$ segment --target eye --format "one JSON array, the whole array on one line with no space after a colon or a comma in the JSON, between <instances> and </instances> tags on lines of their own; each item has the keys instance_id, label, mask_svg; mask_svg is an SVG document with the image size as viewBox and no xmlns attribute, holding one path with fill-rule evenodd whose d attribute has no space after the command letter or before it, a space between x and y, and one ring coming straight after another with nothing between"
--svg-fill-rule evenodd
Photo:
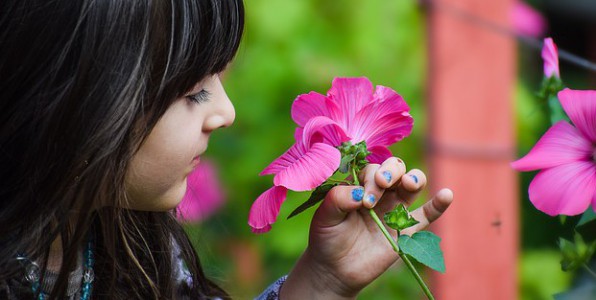
<instances>
[{"instance_id":1,"label":"eye","mask_svg":"<svg viewBox=\"0 0 596 300\"><path fill-rule=\"evenodd\" d=\"M203 89L201 91L195 94L185 96L188 98L188 99L198 104L204 103L205 102L209 100L210 93L207 90Z\"/></svg>"}]
</instances>

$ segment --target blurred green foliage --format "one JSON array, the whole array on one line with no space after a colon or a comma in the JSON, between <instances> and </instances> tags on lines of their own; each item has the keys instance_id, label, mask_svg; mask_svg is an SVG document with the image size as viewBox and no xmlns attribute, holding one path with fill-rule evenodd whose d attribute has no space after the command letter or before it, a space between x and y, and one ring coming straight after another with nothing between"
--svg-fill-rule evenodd
<instances>
[{"instance_id":1,"label":"blurred green foliage","mask_svg":"<svg viewBox=\"0 0 596 300\"><path fill-rule=\"evenodd\" d=\"M522 279L520 283L520 293L521 299L544 300L550 300L554 294L558 293L567 289L571 281L571 273L561 272L559 262L561 258L559 251L555 250L544 250L530 250L523 252L520 258L519 273L519 277Z\"/></svg>"},{"instance_id":2,"label":"blurred green foliage","mask_svg":"<svg viewBox=\"0 0 596 300\"><path fill-rule=\"evenodd\" d=\"M224 86L236 109L235 125L213 135L207 155L218 162L222 179L228 191L228 202L220 213L198 228L191 228L195 243L209 275L223 281L223 286L239 299L247 299L257 294L268 284L288 272L307 245L309 223L314 208L290 220L285 219L293 209L306 200L308 193L290 193L271 232L264 235L252 235L247 224L247 216L251 204L260 194L272 185L272 176L258 177L259 172L292 145L295 125L290 116L291 104L297 95L314 91L325 94L330 87L333 77L367 76L375 85L389 86L400 93L409 104L415 120L414 134L393 148L393 153L403 158L409 165L424 169L422 164L424 123L423 108L423 84L425 76L425 31L423 15L415 1L349 0L336 1L294 0L247 0L246 5L246 25L244 38L236 59L224 76ZM257 246L264 268L262 276L256 275L252 284L239 285L233 274L236 270L224 246L237 240L245 240ZM404 295L405 300L418 293L415 281L408 285L410 275L396 270L385 275L367 290L376 295Z\"/></svg>"},{"instance_id":3,"label":"blurred green foliage","mask_svg":"<svg viewBox=\"0 0 596 300\"><path fill-rule=\"evenodd\" d=\"M236 109L235 125L213 134L207 155L218 163L223 184L227 189L228 199L223 209L205 223L188 227L207 274L222 285L235 299L251 299L277 278L288 273L307 245L309 223L315 208L286 221L290 212L307 199L308 193L290 193L272 230L264 235L252 235L247 224L247 215L252 202L272 184L272 176L259 177L259 172L292 145L295 125L290 116L291 104L297 95L313 91L326 94L334 77L366 76L376 85L390 86L403 96L410 106L415 122L413 135L392 148L393 153L403 158L410 168L414 167L426 170L423 159L426 124L424 109L426 66L426 33L424 13L415 1L355 0L326 1L306 0L247 0L245 36L236 59L224 76L224 85ZM536 210L527 199L527 187L534 174L526 173L521 175L522 246L524 250L520 260L520 296L524 299L548 299L549 295L567 289L571 276L559 270L556 248L557 235L563 236L567 229L556 220ZM516 90L516 100L520 154L525 154L547 128L548 120L534 94L538 87L542 68L539 53L522 51L521 78ZM419 299L422 295L414 279L405 268L392 268L362 292L361 299ZM241 268L248 268L248 275L242 272Z\"/></svg>"}]
</instances>

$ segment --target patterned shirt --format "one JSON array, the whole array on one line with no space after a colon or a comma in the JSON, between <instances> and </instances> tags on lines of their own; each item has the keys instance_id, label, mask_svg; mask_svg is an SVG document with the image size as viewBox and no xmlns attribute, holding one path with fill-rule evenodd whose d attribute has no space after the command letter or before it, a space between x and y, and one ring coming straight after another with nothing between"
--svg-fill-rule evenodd
<instances>
[{"instance_id":1,"label":"patterned shirt","mask_svg":"<svg viewBox=\"0 0 596 300\"><path fill-rule=\"evenodd\" d=\"M24 272L22 276L6 280L0 281L0 299L12 300L29 299L33 299L34 295L31 288L32 283L27 280ZM180 249L178 245L174 242L173 247L173 277L177 283L177 287L178 294L176 299L189 299L185 293L192 284L192 278L190 272L185 268ZM80 299L83 276L82 251L78 257L77 269L70 273L67 287L66 296L61 299L65 300L76 300ZM267 288L256 300L279 300L279 292L283 283L285 282L286 276L283 276ZM47 270L44 277L41 287L42 292L47 295L52 291L58 276L55 272ZM25 272L26 264L22 270Z\"/></svg>"}]
</instances>

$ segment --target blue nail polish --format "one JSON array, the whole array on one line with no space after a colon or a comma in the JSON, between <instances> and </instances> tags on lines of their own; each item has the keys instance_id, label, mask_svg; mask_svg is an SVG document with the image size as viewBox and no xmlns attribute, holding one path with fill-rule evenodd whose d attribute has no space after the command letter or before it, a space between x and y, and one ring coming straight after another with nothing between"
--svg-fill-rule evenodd
<instances>
[{"instance_id":1,"label":"blue nail polish","mask_svg":"<svg viewBox=\"0 0 596 300\"><path fill-rule=\"evenodd\" d=\"M357 188L352 190L352 198L356 201L361 201L363 198L364 194L364 190L361 188Z\"/></svg>"},{"instance_id":2,"label":"blue nail polish","mask_svg":"<svg viewBox=\"0 0 596 300\"><path fill-rule=\"evenodd\" d=\"M384 171L382 174L384 178L385 178L388 183L391 182L392 176L390 171Z\"/></svg>"},{"instance_id":3,"label":"blue nail polish","mask_svg":"<svg viewBox=\"0 0 596 300\"><path fill-rule=\"evenodd\" d=\"M375 196L373 194L369 194L367 197L367 201L371 203L371 204L375 202Z\"/></svg>"},{"instance_id":4,"label":"blue nail polish","mask_svg":"<svg viewBox=\"0 0 596 300\"><path fill-rule=\"evenodd\" d=\"M417 184L419 180L418 179L416 175L410 174L410 176L414 181L416 184Z\"/></svg>"}]
</instances>

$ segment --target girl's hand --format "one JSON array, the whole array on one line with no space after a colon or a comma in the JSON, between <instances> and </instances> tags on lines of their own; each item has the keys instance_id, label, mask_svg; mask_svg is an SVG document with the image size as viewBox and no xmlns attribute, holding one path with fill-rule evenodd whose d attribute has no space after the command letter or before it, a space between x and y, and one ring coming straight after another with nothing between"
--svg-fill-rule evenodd
<instances>
[{"instance_id":1,"label":"girl's hand","mask_svg":"<svg viewBox=\"0 0 596 300\"><path fill-rule=\"evenodd\" d=\"M426 176L422 171L414 169L406 173L406 167L402 160L392 157L381 164L369 164L359 175L359 179L364 188L355 186L337 186L332 189L316 212L311 223L309 245L282 287L280 298L284 300L289 299L337 299L354 298L360 290L377 278L399 258L370 216L367 210L372 207L382 220L385 213L391 210L402 201L407 207L413 202L426 184ZM425 204L411 213L420 223L401 232L410 235L423 229L442 215L452 202L454 196L450 190L444 188ZM397 235L395 230L387 228L395 239Z\"/></svg>"}]
</instances>

